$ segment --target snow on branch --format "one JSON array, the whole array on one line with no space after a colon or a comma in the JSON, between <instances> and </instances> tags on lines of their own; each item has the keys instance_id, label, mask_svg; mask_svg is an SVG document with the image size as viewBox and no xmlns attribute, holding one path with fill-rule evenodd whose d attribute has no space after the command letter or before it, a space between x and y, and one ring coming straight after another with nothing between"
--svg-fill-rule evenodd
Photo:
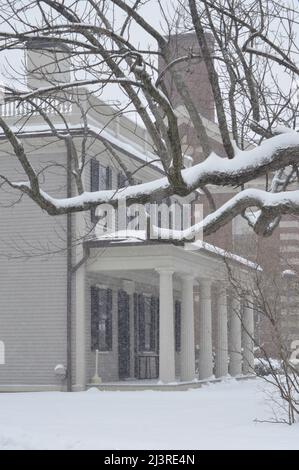
<instances>
[{"instance_id":1,"label":"snow on branch","mask_svg":"<svg viewBox=\"0 0 299 470\"><path fill-rule=\"evenodd\" d=\"M246 189L239 193L231 199L225 204L213 213L209 215L200 223L190 228L192 235L202 230L207 235L213 232L229 222L235 217L240 214L249 207L257 207L264 213L271 213L271 220L280 215L291 213L294 214L299 214L299 190L295 191L289 191L278 193L270 193L262 190L254 189ZM186 233L182 237L184 238L191 235ZM255 226L255 231L259 232L256 226Z\"/></svg>"},{"instance_id":2,"label":"snow on branch","mask_svg":"<svg viewBox=\"0 0 299 470\"><path fill-rule=\"evenodd\" d=\"M272 219L280 215L290 213L295 214L299 214L299 190L277 193L273 194L262 190L254 189L246 189L232 198L218 209L204 218L202 221L182 231L177 231L156 227L154 227L154 233L156 237L166 238L168 236L176 240L189 240L197 234L203 231L204 235L209 235L228 223L234 218L250 207L255 207L259 208L264 212L271 212Z\"/></svg>"},{"instance_id":3,"label":"snow on branch","mask_svg":"<svg viewBox=\"0 0 299 470\"><path fill-rule=\"evenodd\" d=\"M40 188L32 187L30 183L22 183L19 187L20 191L26 186L26 193L51 215L55 215L88 210L101 204L109 203L116 206L118 200L126 200L127 204L152 202L176 194L186 196L200 187L210 184L221 186L239 185L265 173L270 170L281 168L299 161L299 134L293 132L276 136L264 142L259 146L249 151L237 151L234 159L222 158L213 153L205 161L187 169L182 170L181 175L186 187L175 188L166 176L151 182L140 184L119 189L91 192L86 192L74 197L61 199L52 197ZM177 232L176 238L181 240L186 239L202 230L207 235L217 230L250 207L256 207L272 219L282 214L291 213L299 213L299 191L286 191L278 193L272 193L255 189L244 189L220 208L209 215L201 222L185 231ZM263 229L258 226L259 217L254 228L256 232ZM16 182L14 187L18 187Z\"/></svg>"}]
</instances>

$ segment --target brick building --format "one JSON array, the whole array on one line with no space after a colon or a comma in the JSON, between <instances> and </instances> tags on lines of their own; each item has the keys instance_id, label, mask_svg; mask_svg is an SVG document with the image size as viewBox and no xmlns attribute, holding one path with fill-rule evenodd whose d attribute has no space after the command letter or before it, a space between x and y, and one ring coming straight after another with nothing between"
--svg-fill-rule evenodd
<instances>
[{"instance_id":1,"label":"brick building","mask_svg":"<svg viewBox=\"0 0 299 470\"><path fill-rule=\"evenodd\" d=\"M279 225L270 237L257 237L244 219L240 216L215 233L205 238L207 242L250 259L261 265L270 275L292 269L295 273L299 272L299 218L294 216L284 216ZM226 156L216 122L215 106L212 91L209 83L207 71L203 60L196 58L182 62L175 66L182 74L195 104L201 115L209 136L211 148L220 156ZM193 162L199 162L203 159L202 152L189 118L182 99L176 89L168 72L166 83L179 118L181 135L184 151L193 158ZM192 32L171 38L170 43L173 49L173 59L195 55L199 55L198 44L196 34ZM298 299L299 289L293 286L297 284L292 281L292 298L291 307L284 307L288 312L289 318L288 322L291 340L299 337ZM239 190L232 188L211 187L210 190L212 194L217 208L230 199ZM271 334L260 320L260 333L261 341L271 354L275 354ZM266 179L262 178L252 183L253 187L265 189ZM203 202L205 215L209 214L209 205L206 197L202 194L199 199ZM213 37L207 34L208 45L213 50ZM164 67L163 63L160 59L159 68L161 73ZM286 289L288 290L288 281L286 281Z\"/></svg>"}]
</instances>

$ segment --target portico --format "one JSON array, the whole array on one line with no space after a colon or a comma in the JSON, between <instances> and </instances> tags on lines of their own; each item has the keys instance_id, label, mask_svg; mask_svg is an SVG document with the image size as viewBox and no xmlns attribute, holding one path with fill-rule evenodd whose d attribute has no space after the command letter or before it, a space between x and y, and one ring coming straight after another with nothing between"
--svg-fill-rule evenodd
<instances>
[{"instance_id":1,"label":"portico","mask_svg":"<svg viewBox=\"0 0 299 470\"><path fill-rule=\"evenodd\" d=\"M223 254L212 249L211 245L193 244L187 246L169 243L148 242L135 238L131 239L96 240L88 243L90 256L85 269L87 277L99 276L101 286L104 279L113 279L127 298L128 312L127 323L130 364L128 368L128 378L152 378L148 376L136 376L136 364L146 368L146 375L157 367L157 385L168 386L222 378L228 375L239 377L243 373L252 375L253 353L253 344L249 336L242 332L241 323L241 304L236 312L236 302L229 302L229 290L227 282L227 268L223 258ZM88 313L82 318L81 312L77 312L76 347L81 356L80 366L76 374L78 382L90 382L90 373L86 364L94 360L83 356L88 354L89 346L83 331L88 331L87 321ZM148 287L153 294L148 302L151 306L149 315L143 304L138 310L139 295L145 297L150 294L138 294L138 284ZM254 267L249 262L231 259L232 264L246 272ZM246 325L252 332L253 326L253 311L246 307ZM119 337L114 340L113 348L119 349L113 357L119 360L122 349ZM198 309L194 301L194 286L199 291ZM140 314L145 325L141 333L137 328ZM107 360L108 352L100 352L100 359ZM87 296L86 288L77 293L80 297ZM196 349L200 351L196 369ZM88 311L88 299L84 299L83 303ZM152 299L158 299L158 310L154 308L156 302ZM120 321L120 308L118 303L118 321ZM242 355L242 335L243 337L244 361ZM102 382L115 382L116 379ZM177 326L178 319L179 313L179 331ZM111 322L116 325L117 319ZM123 331L118 328L118 334Z\"/></svg>"}]
</instances>

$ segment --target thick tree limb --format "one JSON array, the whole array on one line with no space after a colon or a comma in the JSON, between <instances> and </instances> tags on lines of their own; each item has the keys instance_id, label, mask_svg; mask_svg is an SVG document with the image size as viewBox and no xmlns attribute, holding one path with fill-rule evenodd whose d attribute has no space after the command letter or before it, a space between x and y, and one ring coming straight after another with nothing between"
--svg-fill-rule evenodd
<instances>
[{"instance_id":1,"label":"thick tree limb","mask_svg":"<svg viewBox=\"0 0 299 470\"><path fill-rule=\"evenodd\" d=\"M197 234L202 232L206 236L211 234L217 231L235 218L248 208L260 208L264 216L262 223L255 223L254 230L258 235L267 236L270 234L265 229L272 220L279 216L286 214L299 214L299 191L292 191L275 194L260 190L254 189L246 189L232 198L225 204L211 214L205 217L203 221L183 231L174 231L166 229L155 228L154 232L156 236L167 237L178 240L189 240Z\"/></svg>"},{"instance_id":2,"label":"thick tree limb","mask_svg":"<svg viewBox=\"0 0 299 470\"><path fill-rule=\"evenodd\" d=\"M26 175L28 170L29 183L19 183L20 191L25 188L25 192L43 209L51 215L59 215L71 212L85 211L104 203L110 203L115 206L119 200L126 200L127 204L153 202L173 195L186 196L195 190L206 185L233 186L243 184L271 170L275 170L299 162L299 134L291 133L274 137L264 142L258 147L250 151L238 152L234 159L222 158L213 154L203 162L181 172L185 185L174 186L166 177L151 182L125 188L118 191L112 190L94 192L90 193L86 192L78 196L66 199L57 199L37 188L32 174L33 170L30 163L23 165ZM206 233L210 233L226 223L238 214L242 213L247 207L256 206L262 208L265 214L278 215L282 210L284 214L293 209L297 214L296 199L298 191L274 194L255 190L244 190L235 197L228 203L208 217L210 221L205 228ZM8 134L7 137L13 146L16 136ZM27 158L21 153L21 160L27 162ZM257 225L255 229L259 232L263 229Z\"/></svg>"}]
</instances>

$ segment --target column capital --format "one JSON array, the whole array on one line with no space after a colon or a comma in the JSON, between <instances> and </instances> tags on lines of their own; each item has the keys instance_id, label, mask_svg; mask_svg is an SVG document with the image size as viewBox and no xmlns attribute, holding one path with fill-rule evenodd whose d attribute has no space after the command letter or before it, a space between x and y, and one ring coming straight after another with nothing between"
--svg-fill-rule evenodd
<instances>
[{"instance_id":1,"label":"column capital","mask_svg":"<svg viewBox=\"0 0 299 470\"><path fill-rule=\"evenodd\" d=\"M173 274L175 271L173 267L159 267L155 268L155 271L159 273L160 274Z\"/></svg>"}]
</instances>

